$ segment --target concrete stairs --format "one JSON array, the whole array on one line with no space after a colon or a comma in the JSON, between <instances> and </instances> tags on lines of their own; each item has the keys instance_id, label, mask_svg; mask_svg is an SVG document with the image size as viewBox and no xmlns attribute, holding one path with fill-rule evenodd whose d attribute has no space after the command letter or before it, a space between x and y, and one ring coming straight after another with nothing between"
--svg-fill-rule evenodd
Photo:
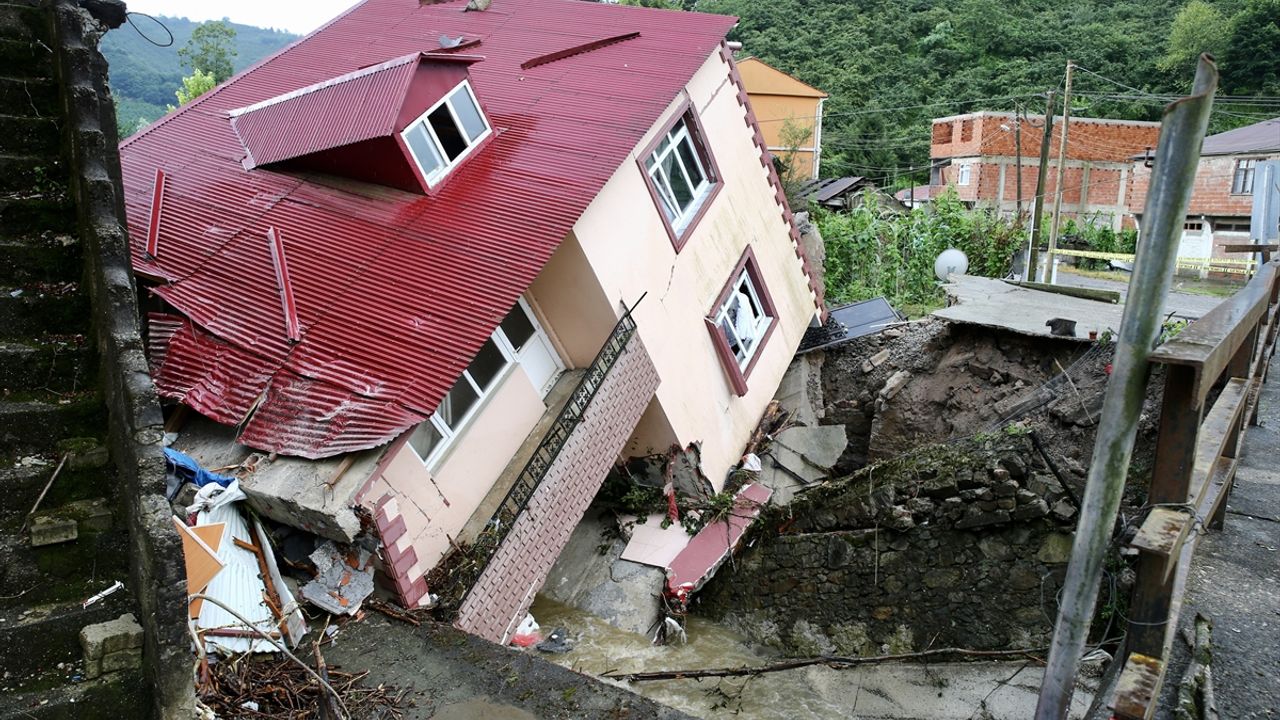
<instances>
[{"instance_id":1,"label":"concrete stairs","mask_svg":"<svg viewBox=\"0 0 1280 720\"><path fill-rule=\"evenodd\" d=\"M115 474L104 447L107 424L91 342L88 299L82 289L83 267L74 205L67 197L68 172L62 155L60 103L54 73L49 11L34 0L0 0L0 477L0 633L0 718L144 718L151 705L143 694L140 670L125 670L90 680L85 675L79 634L83 627L137 611L129 587L85 608L83 601L119 580L129 584L128 546L122 518L114 517ZM27 515L48 484L48 490L30 521Z\"/></svg>"}]
</instances>

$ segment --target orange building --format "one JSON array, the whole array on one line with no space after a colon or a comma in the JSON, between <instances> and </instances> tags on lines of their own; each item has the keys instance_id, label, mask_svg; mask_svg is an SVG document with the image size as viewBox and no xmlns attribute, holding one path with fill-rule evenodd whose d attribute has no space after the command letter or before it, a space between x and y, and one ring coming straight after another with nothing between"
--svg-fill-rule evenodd
<instances>
[{"instance_id":1,"label":"orange building","mask_svg":"<svg viewBox=\"0 0 1280 720\"><path fill-rule=\"evenodd\" d=\"M768 150L780 158L785 165L796 168L794 180L813 180L819 177L821 146L823 104L827 94L753 57L738 62L738 69L750 103L759 122ZM808 133L797 141L784 135L784 128L804 128Z\"/></svg>"}]
</instances>

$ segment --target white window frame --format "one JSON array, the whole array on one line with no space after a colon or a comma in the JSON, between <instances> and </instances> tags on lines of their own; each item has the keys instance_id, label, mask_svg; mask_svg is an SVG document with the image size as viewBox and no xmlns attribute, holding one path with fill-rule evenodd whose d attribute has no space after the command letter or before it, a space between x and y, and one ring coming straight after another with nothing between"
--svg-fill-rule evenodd
<instances>
[{"instance_id":1,"label":"white window frame","mask_svg":"<svg viewBox=\"0 0 1280 720\"><path fill-rule=\"evenodd\" d=\"M971 181L971 171L972 165L967 164L957 166L957 179L956 184L959 186L968 186Z\"/></svg>"},{"instance_id":2,"label":"white window frame","mask_svg":"<svg viewBox=\"0 0 1280 720\"><path fill-rule=\"evenodd\" d=\"M761 345L765 334L775 318L768 314L751 277L748 268L744 267L732 286L728 296L715 315L714 322L718 331L724 333L728 312L737 298L738 291L745 285L747 294L760 313L750 330L750 349L740 357L735 353L740 371L744 372ZM740 351L747 346L734 323L728 322L728 330L734 337L725 339L732 351L735 344Z\"/></svg>"},{"instance_id":3,"label":"white window frame","mask_svg":"<svg viewBox=\"0 0 1280 720\"><path fill-rule=\"evenodd\" d=\"M668 219L677 235L683 231L702 205L715 183L707 168L708 163L704 162L699 146L690 130L691 116L687 113L680 117L658 142L657 146L644 160L644 167L659 198L660 210ZM690 201L684 208L679 208L669 178L664 169L664 159L674 154L675 162L692 194ZM681 142L687 142L702 179L699 185L695 187L690 180L684 160L677 148ZM668 215L669 210L674 216Z\"/></svg>"},{"instance_id":4,"label":"white window frame","mask_svg":"<svg viewBox=\"0 0 1280 720\"><path fill-rule=\"evenodd\" d=\"M1255 181L1258 158L1242 158L1236 160L1233 174L1230 194L1237 195L1252 195Z\"/></svg>"},{"instance_id":5,"label":"white window frame","mask_svg":"<svg viewBox=\"0 0 1280 720\"><path fill-rule=\"evenodd\" d=\"M434 186L454 168L463 162L485 138L492 134L492 127L479 102L468 80L463 80L413 121L407 125L401 133L402 140L429 186ZM474 139L468 139L468 146L456 159L450 160L427 117L444 104L463 137L467 137L467 131L454 108L452 100L459 92L465 92L473 103L485 129ZM424 128L442 162L441 166L429 174L408 139L408 134L420 125Z\"/></svg>"},{"instance_id":6,"label":"white window frame","mask_svg":"<svg viewBox=\"0 0 1280 720\"><path fill-rule=\"evenodd\" d=\"M490 337L507 362L496 374L490 386L482 391L479 385L470 374L467 368L460 374L477 394L477 398L465 415L454 423L455 427L450 427L440 415L438 409L427 420L441 436L440 440L424 458L410 440L405 443L429 471L434 471L457 437L466 431L473 419L487 403L489 399L510 373L520 363L517 351L502 330L500 324L494 330ZM532 322L536 333L544 333L530 307L520 298L510 312L514 312L519 308ZM409 432L416 432L417 426Z\"/></svg>"}]
</instances>

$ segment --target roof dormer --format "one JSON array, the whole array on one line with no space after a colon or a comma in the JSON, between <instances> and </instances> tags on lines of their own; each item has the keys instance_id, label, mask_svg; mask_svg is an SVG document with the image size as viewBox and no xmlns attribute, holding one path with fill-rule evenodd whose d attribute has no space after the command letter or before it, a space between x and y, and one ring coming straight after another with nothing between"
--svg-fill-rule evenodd
<instances>
[{"instance_id":1,"label":"roof dormer","mask_svg":"<svg viewBox=\"0 0 1280 720\"><path fill-rule=\"evenodd\" d=\"M468 66L484 58L468 55L437 53L414 53L302 88L229 112L231 124L245 150L244 167L248 169L267 166L329 174L421 193L430 192L493 132L469 80Z\"/></svg>"}]
</instances>

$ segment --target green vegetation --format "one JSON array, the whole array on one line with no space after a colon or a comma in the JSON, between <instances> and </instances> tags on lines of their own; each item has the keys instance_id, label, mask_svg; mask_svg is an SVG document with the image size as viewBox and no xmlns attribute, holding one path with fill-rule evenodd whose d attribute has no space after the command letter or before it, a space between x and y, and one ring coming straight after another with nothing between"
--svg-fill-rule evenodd
<instances>
[{"instance_id":1,"label":"green vegetation","mask_svg":"<svg viewBox=\"0 0 1280 720\"><path fill-rule=\"evenodd\" d=\"M1135 254L1138 237L1137 229L1127 229L1116 232L1107 224L1097 224L1091 221L1078 222L1070 217L1062 224L1060 244L1064 246L1082 245L1084 249L1095 252L1131 254ZM1109 260L1092 258L1076 258L1077 267L1088 270L1106 270L1110 267Z\"/></svg>"},{"instance_id":2,"label":"green vegetation","mask_svg":"<svg viewBox=\"0 0 1280 720\"><path fill-rule=\"evenodd\" d=\"M968 210L949 189L930 206L902 214L882 209L871 195L862 205L847 213L832 213L816 208L813 215L825 243L827 253L825 283L828 301L834 304L884 296L896 307L913 306L921 308L936 307L942 302L942 292L933 270L935 259L943 251L954 246L964 252L969 260L969 274L1001 278L1008 273L1014 254L1027 240L1026 229L987 210Z\"/></svg>"},{"instance_id":3,"label":"green vegetation","mask_svg":"<svg viewBox=\"0 0 1280 720\"><path fill-rule=\"evenodd\" d=\"M122 139L164 115L168 106L173 104L176 91L183 86L184 66L178 51L186 47L201 24L184 18L160 17L160 21L173 33L173 44L162 48L150 43L129 25L105 34L100 46L110 65L110 79L117 110L117 121ZM224 22L235 34L227 53L235 72L242 70L293 41L297 37L286 32ZM157 42L166 42L169 36L158 26L143 17L135 16L134 21L140 30Z\"/></svg>"},{"instance_id":4,"label":"green vegetation","mask_svg":"<svg viewBox=\"0 0 1280 720\"><path fill-rule=\"evenodd\" d=\"M1065 3L1046 0L862 0L854 4L843 0L698 0L697 10L737 15L742 19L730 38L744 42L744 55L753 55L829 93L823 132L823 176L863 175L888 188L926 180L931 118L979 110L1044 112L1044 100L1034 95L1060 86L1068 59L1125 87L1084 72L1076 73L1073 115L1155 121L1165 102L1135 93L1178 94L1188 92L1198 51L1219 50L1223 94L1280 94L1280 0L1193 0L1185 11L1186 0L1081 0ZM1219 99L1210 131L1217 132L1278 114L1279 108L1227 103ZM1221 16L1224 30L1207 33L1191 23L1211 20Z\"/></svg>"},{"instance_id":5,"label":"green vegetation","mask_svg":"<svg viewBox=\"0 0 1280 720\"><path fill-rule=\"evenodd\" d=\"M227 20L203 23L195 29L187 43L177 53L183 64L195 74L205 73L213 77L215 84L222 82L231 77L233 73L233 59L237 53L233 46L237 33Z\"/></svg>"},{"instance_id":6,"label":"green vegetation","mask_svg":"<svg viewBox=\"0 0 1280 720\"><path fill-rule=\"evenodd\" d=\"M213 74L196 68L193 75L183 78L181 87L175 93L180 105L185 105L214 88L217 83ZM174 106L169 106L171 111Z\"/></svg>"}]
</instances>

